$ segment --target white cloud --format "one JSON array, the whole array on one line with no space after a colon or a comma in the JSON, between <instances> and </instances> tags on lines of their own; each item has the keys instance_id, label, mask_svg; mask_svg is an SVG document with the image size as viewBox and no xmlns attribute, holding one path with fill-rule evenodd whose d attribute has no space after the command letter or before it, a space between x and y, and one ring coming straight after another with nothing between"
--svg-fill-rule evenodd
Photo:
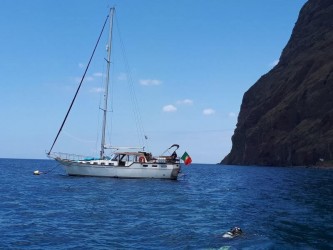
<instances>
[{"instance_id":1,"label":"white cloud","mask_svg":"<svg viewBox=\"0 0 333 250\"><path fill-rule=\"evenodd\" d=\"M269 64L269 67L273 67L277 65L279 63L279 59L275 60Z\"/></svg>"},{"instance_id":2,"label":"white cloud","mask_svg":"<svg viewBox=\"0 0 333 250\"><path fill-rule=\"evenodd\" d=\"M125 73L121 73L119 74L117 79L121 81L126 81L127 79L127 74Z\"/></svg>"},{"instance_id":3,"label":"white cloud","mask_svg":"<svg viewBox=\"0 0 333 250\"><path fill-rule=\"evenodd\" d=\"M161 84L162 82L162 81L154 79L143 79L139 81L141 85L146 86L156 86Z\"/></svg>"},{"instance_id":4,"label":"white cloud","mask_svg":"<svg viewBox=\"0 0 333 250\"><path fill-rule=\"evenodd\" d=\"M85 77L85 81L90 81L88 82L94 81L94 77L90 76L86 76L88 77Z\"/></svg>"},{"instance_id":5,"label":"white cloud","mask_svg":"<svg viewBox=\"0 0 333 250\"><path fill-rule=\"evenodd\" d=\"M181 100L177 101L177 104L192 105L193 103L193 101L189 99L183 99L185 100Z\"/></svg>"},{"instance_id":6,"label":"white cloud","mask_svg":"<svg viewBox=\"0 0 333 250\"><path fill-rule=\"evenodd\" d=\"M104 74L100 72L97 72L92 75L95 77L103 77L104 75Z\"/></svg>"},{"instance_id":7,"label":"white cloud","mask_svg":"<svg viewBox=\"0 0 333 250\"><path fill-rule=\"evenodd\" d=\"M163 107L163 111L166 112L176 112L177 110L177 108L173 105L167 105Z\"/></svg>"},{"instance_id":8,"label":"white cloud","mask_svg":"<svg viewBox=\"0 0 333 250\"><path fill-rule=\"evenodd\" d=\"M85 64L81 63L79 63L78 66L80 68L84 68L85 66Z\"/></svg>"},{"instance_id":9,"label":"white cloud","mask_svg":"<svg viewBox=\"0 0 333 250\"><path fill-rule=\"evenodd\" d=\"M236 115L234 112L233 112L229 112L228 117L232 118L237 116Z\"/></svg>"},{"instance_id":10,"label":"white cloud","mask_svg":"<svg viewBox=\"0 0 333 250\"><path fill-rule=\"evenodd\" d=\"M204 109L203 112L204 115L211 115L215 114L215 110L210 108L206 108L208 109Z\"/></svg>"},{"instance_id":11,"label":"white cloud","mask_svg":"<svg viewBox=\"0 0 333 250\"><path fill-rule=\"evenodd\" d=\"M97 88L92 88L90 91L90 92L95 93L99 93L104 92L104 88L96 87Z\"/></svg>"},{"instance_id":12,"label":"white cloud","mask_svg":"<svg viewBox=\"0 0 333 250\"><path fill-rule=\"evenodd\" d=\"M97 72L95 73L93 73L92 76L85 76L85 77L84 81L88 82L92 82L96 80L96 77L103 77L104 75L103 73ZM76 77L75 80L76 82L80 82L82 78L80 77Z\"/></svg>"}]
</instances>

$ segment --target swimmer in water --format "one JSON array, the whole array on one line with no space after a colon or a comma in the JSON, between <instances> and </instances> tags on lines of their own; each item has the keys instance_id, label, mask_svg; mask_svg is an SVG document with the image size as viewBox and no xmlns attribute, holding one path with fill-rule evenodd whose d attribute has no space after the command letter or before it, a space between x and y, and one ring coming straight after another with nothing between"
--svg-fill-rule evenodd
<instances>
[{"instance_id":1,"label":"swimmer in water","mask_svg":"<svg viewBox=\"0 0 333 250\"><path fill-rule=\"evenodd\" d=\"M240 235L241 233L242 235L242 231L241 228L237 227L235 227L231 229L222 236L225 238L233 238Z\"/></svg>"}]
</instances>

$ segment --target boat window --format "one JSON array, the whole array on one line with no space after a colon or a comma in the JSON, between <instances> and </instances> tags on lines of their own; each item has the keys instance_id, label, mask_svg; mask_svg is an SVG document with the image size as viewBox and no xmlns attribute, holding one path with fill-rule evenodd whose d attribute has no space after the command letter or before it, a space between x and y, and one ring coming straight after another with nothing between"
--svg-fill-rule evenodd
<instances>
[{"instance_id":1,"label":"boat window","mask_svg":"<svg viewBox=\"0 0 333 250\"><path fill-rule=\"evenodd\" d=\"M137 155L127 154L115 154L112 158L113 161L129 161L133 162L137 161Z\"/></svg>"},{"instance_id":2,"label":"boat window","mask_svg":"<svg viewBox=\"0 0 333 250\"><path fill-rule=\"evenodd\" d=\"M134 162L135 160L136 162L136 155L128 155L128 161Z\"/></svg>"},{"instance_id":3,"label":"boat window","mask_svg":"<svg viewBox=\"0 0 333 250\"><path fill-rule=\"evenodd\" d=\"M112 158L113 161L117 161L119 159L119 155L115 154Z\"/></svg>"},{"instance_id":4,"label":"boat window","mask_svg":"<svg viewBox=\"0 0 333 250\"><path fill-rule=\"evenodd\" d=\"M126 161L126 157L127 159L126 154L120 154L119 156L121 161Z\"/></svg>"}]
</instances>

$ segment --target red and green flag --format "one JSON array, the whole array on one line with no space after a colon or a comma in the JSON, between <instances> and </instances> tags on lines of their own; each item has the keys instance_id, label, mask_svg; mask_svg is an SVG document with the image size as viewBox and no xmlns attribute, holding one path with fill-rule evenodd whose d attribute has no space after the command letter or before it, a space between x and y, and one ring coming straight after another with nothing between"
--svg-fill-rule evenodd
<instances>
[{"instance_id":1,"label":"red and green flag","mask_svg":"<svg viewBox=\"0 0 333 250\"><path fill-rule=\"evenodd\" d=\"M184 162L186 166L187 165L188 165L192 163L192 159L191 158L186 151L185 152L181 158Z\"/></svg>"}]
</instances>

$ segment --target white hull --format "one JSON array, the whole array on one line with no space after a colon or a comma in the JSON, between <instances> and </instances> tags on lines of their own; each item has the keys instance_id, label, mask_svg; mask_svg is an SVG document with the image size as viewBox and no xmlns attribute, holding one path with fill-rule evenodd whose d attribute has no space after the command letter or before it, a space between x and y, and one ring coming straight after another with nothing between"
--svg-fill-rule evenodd
<instances>
[{"instance_id":1,"label":"white hull","mask_svg":"<svg viewBox=\"0 0 333 250\"><path fill-rule=\"evenodd\" d=\"M135 162L128 164L124 166L118 166L118 162L113 161L109 160L86 161L78 161L66 160L58 158L54 159L61 164L65 170L68 175L73 176L94 176L101 177L124 178L145 178L168 179L172 179L176 180L178 176L180 169L180 164L160 163L141 163Z\"/></svg>"}]
</instances>

